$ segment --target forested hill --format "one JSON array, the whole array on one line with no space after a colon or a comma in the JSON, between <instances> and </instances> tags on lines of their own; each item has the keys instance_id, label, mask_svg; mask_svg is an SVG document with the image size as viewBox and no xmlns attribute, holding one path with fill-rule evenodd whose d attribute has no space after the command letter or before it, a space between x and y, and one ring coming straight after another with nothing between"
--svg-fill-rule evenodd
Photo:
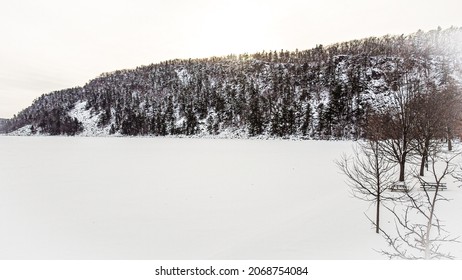
<instances>
[{"instance_id":1,"label":"forested hill","mask_svg":"<svg viewBox=\"0 0 462 280\"><path fill-rule=\"evenodd\" d=\"M4 124L5 125L7 120L5 119L0 118L0 133L3 129Z\"/></svg>"},{"instance_id":2,"label":"forested hill","mask_svg":"<svg viewBox=\"0 0 462 280\"><path fill-rule=\"evenodd\" d=\"M373 37L300 51L274 51L203 59L173 60L129 70L121 70L104 74L88 82L85 86L62 90L41 96L28 107L6 122L4 131L22 134L104 135L109 134L136 135L213 135L250 137L255 136L294 137L321 139L355 138L361 136L363 123L370 112L388 106L393 91L408 90L425 92L443 90L450 86L460 91L462 72L462 28L449 28L398 36Z\"/></svg>"}]
</instances>

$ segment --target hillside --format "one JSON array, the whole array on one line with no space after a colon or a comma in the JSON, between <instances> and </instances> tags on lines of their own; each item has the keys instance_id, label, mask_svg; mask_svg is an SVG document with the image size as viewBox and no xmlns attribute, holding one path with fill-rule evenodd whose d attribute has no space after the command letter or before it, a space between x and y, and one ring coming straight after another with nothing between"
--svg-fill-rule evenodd
<instances>
[{"instance_id":1,"label":"hillside","mask_svg":"<svg viewBox=\"0 0 462 280\"><path fill-rule=\"evenodd\" d=\"M451 28L415 33L410 35L375 37L335 44L325 47L320 45L313 49L301 51L278 51L216 57L206 59L172 60L128 70L121 70L100 75L83 86L54 92L41 96L5 124L6 132L23 135L40 134L61 135L107 135L111 134L134 135L216 135L228 137L248 137L257 136L323 139L357 138L362 136L362 125L370 111L379 109L389 102L387 96L396 90L396 84L405 81L413 84L415 89L422 91L437 90L453 85L460 90L462 81L462 28Z\"/></svg>"},{"instance_id":2,"label":"hillside","mask_svg":"<svg viewBox=\"0 0 462 280\"><path fill-rule=\"evenodd\" d=\"M4 127L4 125L5 125L7 120L5 119L0 118L0 132L2 132Z\"/></svg>"}]
</instances>

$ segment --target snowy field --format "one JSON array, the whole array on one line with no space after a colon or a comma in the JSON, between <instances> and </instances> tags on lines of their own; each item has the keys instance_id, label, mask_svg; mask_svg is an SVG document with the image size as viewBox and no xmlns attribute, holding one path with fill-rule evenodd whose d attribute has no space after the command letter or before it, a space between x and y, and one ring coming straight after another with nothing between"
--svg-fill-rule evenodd
<instances>
[{"instance_id":1,"label":"snowy field","mask_svg":"<svg viewBox=\"0 0 462 280\"><path fill-rule=\"evenodd\" d=\"M236 140L208 139L47 137L24 137L0 136L0 259L384 259L375 249L386 248L385 241L375 233L364 215L365 210L373 216L373 206L368 211L368 203L353 198L335 164L341 154L350 152L353 142L330 141ZM449 180L446 196L454 200L441 206L440 214L452 235L462 235L462 190ZM462 259L462 245L454 244L450 250L457 258ZM392 220L384 216L383 223L387 224Z\"/></svg>"}]
</instances>

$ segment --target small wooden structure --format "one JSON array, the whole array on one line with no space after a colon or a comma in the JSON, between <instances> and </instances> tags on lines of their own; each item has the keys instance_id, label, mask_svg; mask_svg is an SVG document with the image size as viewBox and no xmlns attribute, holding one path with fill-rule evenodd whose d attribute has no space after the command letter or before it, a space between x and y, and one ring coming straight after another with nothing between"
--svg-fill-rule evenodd
<instances>
[{"instance_id":1,"label":"small wooden structure","mask_svg":"<svg viewBox=\"0 0 462 280\"><path fill-rule=\"evenodd\" d=\"M391 188L391 191L396 192L408 192L407 186L406 185L404 181L399 181L395 183L394 183Z\"/></svg>"},{"instance_id":2,"label":"small wooden structure","mask_svg":"<svg viewBox=\"0 0 462 280\"><path fill-rule=\"evenodd\" d=\"M446 190L447 188L446 183L438 183L440 184L433 182L421 182L421 189L428 191L436 191L437 187L438 189L439 190Z\"/></svg>"}]
</instances>

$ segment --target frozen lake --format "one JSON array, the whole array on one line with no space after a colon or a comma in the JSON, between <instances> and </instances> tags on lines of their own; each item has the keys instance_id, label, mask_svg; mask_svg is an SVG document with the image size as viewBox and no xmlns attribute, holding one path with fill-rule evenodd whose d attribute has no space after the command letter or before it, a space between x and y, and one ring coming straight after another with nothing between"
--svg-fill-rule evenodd
<instances>
[{"instance_id":1,"label":"frozen lake","mask_svg":"<svg viewBox=\"0 0 462 280\"><path fill-rule=\"evenodd\" d=\"M297 141L143 138L26 137L0 137L0 259L371 259L383 257L373 250L385 244L381 237L377 236L364 216L368 204L353 198L334 162L342 153L351 150L352 142Z\"/></svg>"}]
</instances>

